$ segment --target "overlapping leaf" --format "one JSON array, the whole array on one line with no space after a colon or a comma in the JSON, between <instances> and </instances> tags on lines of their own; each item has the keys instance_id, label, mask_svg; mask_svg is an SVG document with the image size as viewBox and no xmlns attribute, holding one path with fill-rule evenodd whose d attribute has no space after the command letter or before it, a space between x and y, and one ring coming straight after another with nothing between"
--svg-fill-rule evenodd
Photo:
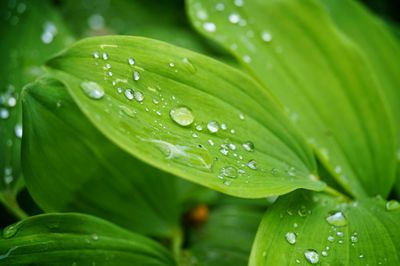
<instances>
[{"instance_id":1,"label":"overlapping leaf","mask_svg":"<svg viewBox=\"0 0 400 266\"><path fill-rule=\"evenodd\" d=\"M175 185L175 178L138 161L106 139L91 123L78 108L63 85L57 81L49 79L42 79L25 88L23 97L25 135L22 152L25 177L27 186L36 203L47 212L62 211L76 211L89 213L109 220L136 232L159 236L171 236L178 227L179 208Z\"/></svg>"},{"instance_id":2,"label":"overlapping leaf","mask_svg":"<svg viewBox=\"0 0 400 266\"><path fill-rule=\"evenodd\" d=\"M0 240L0 265L107 265L149 265L154 266L177 265L166 249L152 240L137 234L132 233L98 218L86 215L69 213L71 214L48 214L31 217L5 229Z\"/></svg>"},{"instance_id":3,"label":"overlapping leaf","mask_svg":"<svg viewBox=\"0 0 400 266\"><path fill-rule=\"evenodd\" d=\"M382 98L380 84L368 66L361 49L350 42L337 30L322 6L316 1L308 0L232 1L224 0L217 3L211 1L189 0L188 4L189 12L194 25L202 33L221 44L235 55L259 81L265 85L281 100L293 122L304 134L317 153L320 159L346 190L357 197L380 194L386 196L392 187L395 177L395 144L394 127L390 120L386 107L386 99Z\"/></svg>"},{"instance_id":4,"label":"overlapping leaf","mask_svg":"<svg viewBox=\"0 0 400 266\"><path fill-rule=\"evenodd\" d=\"M242 206L236 206L224 206L213 210L204 228L202 228L190 248L192 254L197 262L202 265L233 265L247 265L252 243L254 239L258 226L262 216L262 212L260 209Z\"/></svg>"},{"instance_id":5,"label":"overlapping leaf","mask_svg":"<svg viewBox=\"0 0 400 266\"><path fill-rule=\"evenodd\" d=\"M398 265L400 261L400 241L400 232L398 224L400 217L400 208L390 204L386 208L384 200L378 199L367 199L349 203L340 202L331 197L299 191L280 198L267 212L260 225L252 250L250 265L309 265L313 264L322 265Z\"/></svg>"},{"instance_id":6,"label":"overlapping leaf","mask_svg":"<svg viewBox=\"0 0 400 266\"><path fill-rule=\"evenodd\" d=\"M272 97L249 78L237 70L198 54L154 40L134 37L109 36L83 40L48 62L49 71L67 86L73 98L85 114L103 134L122 148L143 161L168 172L228 194L245 197L258 197L281 194L300 188L319 190L324 189L324 184L314 179L315 163L310 151L282 114Z\"/></svg>"},{"instance_id":7,"label":"overlapping leaf","mask_svg":"<svg viewBox=\"0 0 400 266\"><path fill-rule=\"evenodd\" d=\"M40 1L36 3L29 1L1 1L0 8L0 15L2 22L0 33L4 40L0 42L0 54L4 63L0 65L0 72L1 76L0 83L0 195L0 199L13 211L19 211L12 206L18 190L21 186L20 153L20 143L23 132L21 119L20 94L22 87L43 72L40 67L49 56L71 42L71 37L61 22L60 18L47 1Z\"/></svg>"}]
</instances>

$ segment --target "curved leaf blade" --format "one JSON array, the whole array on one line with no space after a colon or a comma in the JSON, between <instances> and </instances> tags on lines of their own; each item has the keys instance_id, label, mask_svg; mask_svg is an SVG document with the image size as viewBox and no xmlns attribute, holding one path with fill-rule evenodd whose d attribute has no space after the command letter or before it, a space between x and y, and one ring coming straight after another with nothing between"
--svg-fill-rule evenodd
<instances>
[{"instance_id":1,"label":"curved leaf blade","mask_svg":"<svg viewBox=\"0 0 400 266\"><path fill-rule=\"evenodd\" d=\"M337 30L322 6L316 1L271 0L239 1L237 6L233 1L223 0L217 5L212 1L189 0L188 3L189 13L195 27L206 36L218 42L231 52L261 82L265 85L285 104L287 113L298 128L302 130L308 141L314 148L319 158L342 186L350 193L358 197L380 194L387 197L395 178L395 144L394 127L391 122L377 81L367 66L359 48L349 41Z\"/></svg>"},{"instance_id":2,"label":"curved leaf blade","mask_svg":"<svg viewBox=\"0 0 400 266\"><path fill-rule=\"evenodd\" d=\"M350 203L340 202L330 196L307 193L299 191L280 198L266 213L259 227L250 258L250 265L310 265L310 259L306 259L305 254L309 251L315 251L318 255L318 265L378 265L382 264L391 265L396 265L400 263L400 244L398 240L400 236L399 224L400 208L388 212L382 199L366 199ZM341 211L347 224L337 222L341 220L336 217L336 226L332 224L332 215ZM331 215L331 224L326 221ZM293 238L296 242L290 245L289 240L293 242Z\"/></svg>"},{"instance_id":3,"label":"curved leaf blade","mask_svg":"<svg viewBox=\"0 0 400 266\"><path fill-rule=\"evenodd\" d=\"M0 265L134 265L176 265L172 257L165 248L152 240L140 235L129 232L106 221L92 216L72 213L64 214L59 213L34 216L10 226L3 230L3 234L0 238Z\"/></svg>"},{"instance_id":4,"label":"curved leaf blade","mask_svg":"<svg viewBox=\"0 0 400 266\"><path fill-rule=\"evenodd\" d=\"M176 181L175 177L168 175L137 160L113 144L98 131L84 115L73 101L63 84L53 79L43 78L27 86L23 92L24 121L25 135L22 147L22 158L27 188L37 204L47 212L71 211L89 213L106 219L133 231L160 237L170 237L179 225L180 208L177 197Z\"/></svg>"},{"instance_id":5,"label":"curved leaf blade","mask_svg":"<svg viewBox=\"0 0 400 266\"><path fill-rule=\"evenodd\" d=\"M315 170L315 163L311 152L281 113L274 100L253 81L239 71L201 55L157 41L138 37L110 36L83 40L47 63L50 72L67 86L72 96L84 113L100 131L119 146L141 160L163 170L222 192L243 197L261 197L286 193L298 188L320 190L324 188L324 184L312 178ZM96 90L104 91L104 96L97 100L91 99L81 87L86 85L90 81ZM173 109L182 107L186 110L185 116L172 118ZM255 149L246 149L241 146L249 141L255 145ZM180 119L189 123L188 127L180 125ZM103 58L92 58L97 51ZM129 58L134 58L136 63L129 65ZM213 121L220 123L218 128Z\"/></svg>"}]
</instances>

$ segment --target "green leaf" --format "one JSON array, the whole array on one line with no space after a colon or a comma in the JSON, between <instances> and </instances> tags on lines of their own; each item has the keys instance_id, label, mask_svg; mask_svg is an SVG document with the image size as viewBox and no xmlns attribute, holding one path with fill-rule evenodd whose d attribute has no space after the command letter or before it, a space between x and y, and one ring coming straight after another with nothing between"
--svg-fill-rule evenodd
<instances>
[{"instance_id":1,"label":"green leaf","mask_svg":"<svg viewBox=\"0 0 400 266\"><path fill-rule=\"evenodd\" d=\"M22 157L27 188L37 204L47 212L72 211L89 213L109 220L131 230L146 234L161 236L171 236L178 226L179 218L179 208L175 183L176 179L135 159L112 143L97 130L78 108L63 85L58 81L50 79L41 79L25 88L23 95L25 137L23 142Z\"/></svg>"},{"instance_id":2,"label":"green leaf","mask_svg":"<svg viewBox=\"0 0 400 266\"><path fill-rule=\"evenodd\" d=\"M1 76L0 83L0 194L3 194L4 203L13 211L18 210L9 205L14 205L16 195L23 185L20 162L20 147L23 130L22 125L20 98L20 92L23 86L43 72L40 66L46 59L71 41L71 37L63 25L57 13L51 7L47 1L40 1L36 4L29 1L0 1L0 15L2 22L0 33L4 40L0 42L0 55L4 63L0 65L0 72Z\"/></svg>"},{"instance_id":3,"label":"green leaf","mask_svg":"<svg viewBox=\"0 0 400 266\"><path fill-rule=\"evenodd\" d=\"M385 207L385 203L381 198L365 199L349 203L340 202L330 196L307 193L299 191L280 198L267 212L263 218L257 233L250 259L250 265L310 265L310 260L306 259L305 254L313 255L313 251L318 254L319 265L399 265L400 261L400 231L399 226L400 208L390 211Z\"/></svg>"},{"instance_id":4,"label":"green leaf","mask_svg":"<svg viewBox=\"0 0 400 266\"><path fill-rule=\"evenodd\" d=\"M199 229L197 236L190 248L190 250L195 260L201 265L247 265L252 243L254 239L263 212L259 209L240 206L224 206L213 210L204 228ZM229 241L226 240L229 236Z\"/></svg>"},{"instance_id":5,"label":"green leaf","mask_svg":"<svg viewBox=\"0 0 400 266\"><path fill-rule=\"evenodd\" d=\"M109 36L87 39L79 42L47 63L52 74L66 85L71 95L83 112L104 135L123 149L143 161L162 170L225 193L238 196L255 198L286 193L298 188L321 190L325 185L314 178L315 164L312 154L300 137L292 128L271 96L250 79L237 70L206 57L159 41L136 37ZM129 58L135 59L135 64L129 65Z\"/></svg>"},{"instance_id":6,"label":"green leaf","mask_svg":"<svg viewBox=\"0 0 400 266\"><path fill-rule=\"evenodd\" d=\"M223 0L217 5L212 1L189 0L188 5L189 13L195 27L203 34L221 44L239 59L254 76L277 96L286 105L286 111L295 126L299 128L315 150L319 158L340 184L350 193L357 197L380 194L387 197L395 179L395 142L394 129L386 109L386 100L381 96L379 84L367 64L360 48L350 42L337 30L322 6L316 1L289 0L251 1L233 1Z\"/></svg>"},{"instance_id":7,"label":"green leaf","mask_svg":"<svg viewBox=\"0 0 400 266\"><path fill-rule=\"evenodd\" d=\"M0 265L116 265L149 265L153 266L176 265L173 259L166 249L152 240L140 235L129 232L106 221L92 216L80 214L70 213L66 214L47 214L34 216L3 229L3 234L0 238Z\"/></svg>"}]
</instances>

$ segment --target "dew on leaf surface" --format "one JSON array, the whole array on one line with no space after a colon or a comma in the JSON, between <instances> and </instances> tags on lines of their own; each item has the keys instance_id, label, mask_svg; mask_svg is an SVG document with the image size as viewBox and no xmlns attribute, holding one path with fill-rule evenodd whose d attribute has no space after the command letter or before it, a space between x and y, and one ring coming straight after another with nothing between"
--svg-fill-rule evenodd
<instances>
[{"instance_id":1,"label":"dew on leaf surface","mask_svg":"<svg viewBox=\"0 0 400 266\"><path fill-rule=\"evenodd\" d=\"M190 126L194 121L194 116L190 108L189 108L185 106L179 106L170 110L170 116L173 121L179 125L186 127L186 126Z\"/></svg>"},{"instance_id":2,"label":"dew on leaf surface","mask_svg":"<svg viewBox=\"0 0 400 266\"><path fill-rule=\"evenodd\" d=\"M103 89L98 83L91 81L85 81L80 84L80 85L83 91L89 98L97 100L101 99L104 95L105 94Z\"/></svg>"}]
</instances>

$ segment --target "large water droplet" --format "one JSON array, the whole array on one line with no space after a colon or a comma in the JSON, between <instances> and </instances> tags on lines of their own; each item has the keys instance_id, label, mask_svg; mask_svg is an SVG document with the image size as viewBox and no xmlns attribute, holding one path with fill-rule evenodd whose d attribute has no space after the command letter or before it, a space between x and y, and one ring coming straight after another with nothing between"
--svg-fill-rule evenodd
<instances>
[{"instance_id":1,"label":"large water droplet","mask_svg":"<svg viewBox=\"0 0 400 266\"><path fill-rule=\"evenodd\" d=\"M207 125L208 130L212 133L214 133L218 132L219 128L219 123L216 121L210 121Z\"/></svg>"},{"instance_id":2,"label":"large water droplet","mask_svg":"<svg viewBox=\"0 0 400 266\"><path fill-rule=\"evenodd\" d=\"M387 202L386 205L386 210L391 211L398 210L400 207L400 203L397 201L395 200L391 200Z\"/></svg>"},{"instance_id":3,"label":"large water droplet","mask_svg":"<svg viewBox=\"0 0 400 266\"><path fill-rule=\"evenodd\" d=\"M237 170L236 168L232 166L227 166L229 167L225 167L221 168L220 172L220 176L223 177L233 178L237 178L238 175Z\"/></svg>"},{"instance_id":4,"label":"large water droplet","mask_svg":"<svg viewBox=\"0 0 400 266\"><path fill-rule=\"evenodd\" d=\"M254 150L254 146L253 142L249 141L245 142L242 144L242 146L246 151L250 151L249 152Z\"/></svg>"},{"instance_id":5,"label":"large water droplet","mask_svg":"<svg viewBox=\"0 0 400 266\"><path fill-rule=\"evenodd\" d=\"M83 91L89 98L98 100L99 99L103 98L104 94L105 94L103 89L98 83L91 81L85 81L80 84L80 85Z\"/></svg>"},{"instance_id":6,"label":"large water droplet","mask_svg":"<svg viewBox=\"0 0 400 266\"><path fill-rule=\"evenodd\" d=\"M346 226L347 224L347 220L343 213L341 211L337 211L332 213L326 218L326 220L327 222L332 225L339 227Z\"/></svg>"},{"instance_id":7,"label":"large water droplet","mask_svg":"<svg viewBox=\"0 0 400 266\"><path fill-rule=\"evenodd\" d=\"M296 239L297 235L293 232L287 232L285 236L286 239L288 243L294 245L296 243Z\"/></svg>"},{"instance_id":8,"label":"large water droplet","mask_svg":"<svg viewBox=\"0 0 400 266\"><path fill-rule=\"evenodd\" d=\"M309 249L304 252L304 255L307 261L312 264L317 264L319 261L319 256L318 252L312 249Z\"/></svg>"},{"instance_id":9,"label":"large water droplet","mask_svg":"<svg viewBox=\"0 0 400 266\"><path fill-rule=\"evenodd\" d=\"M170 115L171 119L176 123L182 126L189 126L192 124L194 120L194 116L190 108L189 108L185 106L180 106L172 109L171 108Z\"/></svg>"}]
</instances>

